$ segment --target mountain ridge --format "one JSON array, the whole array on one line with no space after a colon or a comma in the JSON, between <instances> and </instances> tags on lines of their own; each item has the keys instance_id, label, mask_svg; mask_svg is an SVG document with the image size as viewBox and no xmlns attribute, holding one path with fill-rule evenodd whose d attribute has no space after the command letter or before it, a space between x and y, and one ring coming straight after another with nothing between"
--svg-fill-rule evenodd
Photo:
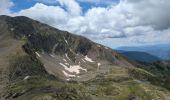
<instances>
[{"instance_id":1,"label":"mountain ridge","mask_svg":"<svg viewBox=\"0 0 170 100\"><path fill-rule=\"evenodd\" d=\"M117 51L119 52L123 55L124 55L130 59L132 60L144 62L150 63L158 61L161 61L161 59L148 53L139 51Z\"/></svg>"},{"instance_id":2,"label":"mountain ridge","mask_svg":"<svg viewBox=\"0 0 170 100\"><path fill-rule=\"evenodd\" d=\"M61 56L65 56L64 60L65 59L68 60L70 60L66 58L69 58L73 61L69 62L76 65L78 65L78 63L83 63L84 61L76 61L76 57L78 58L77 60L81 59L79 58L83 59L82 57L89 59L98 60L98 59L101 60L103 59L107 61L102 63L109 64L118 64L123 66L128 66L126 65L128 62L123 63L123 58L120 64L120 61L116 58L115 57L120 55L114 51L114 52L109 48L95 43L81 36L71 35L68 32L64 31L59 31L59 30L48 26L44 24L44 25L36 21L37 22L31 22L30 19L25 18L27 17L15 17L17 18L7 20L7 24L8 22L11 30L12 27L13 31L12 31L16 38L17 38L21 36L20 35L24 35L20 37L26 37L27 39L28 37L28 46L31 46L39 56L44 56L41 58L48 58L46 59L40 59L43 60L45 62L52 61L55 55ZM62 61L57 62L62 64L58 65L63 67L63 64L64 62ZM55 65L52 65L51 68L54 68ZM97 62L96 61L96 66L98 66ZM54 70L49 70L49 72L53 71ZM52 74L56 73L57 72L52 72ZM25 22L23 23L19 23L23 21ZM91 56L92 57L87 57L87 56ZM63 60L64 59L59 59L59 60ZM18 35L18 33L22 33L20 34ZM30 28L27 27L31 26L30 27ZM130 65L129 63L128 67ZM49 68L50 67L46 68L49 69Z\"/></svg>"},{"instance_id":3,"label":"mountain ridge","mask_svg":"<svg viewBox=\"0 0 170 100\"><path fill-rule=\"evenodd\" d=\"M170 51L169 53L170 49L170 44L159 44L157 45L151 45L141 46L127 47L129 46L125 47L121 47L117 48L117 50L132 51L136 51L145 52L160 58L160 59L165 60L169 60L170 58Z\"/></svg>"},{"instance_id":4,"label":"mountain ridge","mask_svg":"<svg viewBox=\"0 0 170 100\"><path fill-rule=\"evenodd\" d=\"M45 24L39 22L26 17L21 16L13 17L4 16L0 16L0 63L0 81L0 99L15 100L21 100L25 99L30 100L42 100L46 99L51 100L55 99L64 100L108 100L112 99L119 100L130 100L136 98L147 100L155 99L159 97L163 100L169 99L169 91L166 89L169 89L168 82L168 70L169 68L167 63L162 67L164 63L148 64L141 64L132 60L130 60L124 56L118 53L110 48L104 46L93 42L86 38L69 33L65 31L61 31ZM151 70L152 66L155 70ZM163 69L161 70L156 70L158 69Z\"/></svg>"}]
</instances>

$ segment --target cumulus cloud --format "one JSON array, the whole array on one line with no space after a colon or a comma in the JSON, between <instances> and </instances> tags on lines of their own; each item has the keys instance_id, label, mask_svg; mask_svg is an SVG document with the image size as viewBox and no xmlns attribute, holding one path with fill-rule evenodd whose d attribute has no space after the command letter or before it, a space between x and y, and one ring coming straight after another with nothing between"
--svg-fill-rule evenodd
<instances>
[{"instance_id":1,"label":"cumulus cloud","mask_svg":"<svg viewBox=\"0 0 170 100\"><path fill-rule=\"evenodd\" d=\"M170 0L124 0L126 1L122 1L122 2L125 8L126 7L131 8L127 10L135 16L138 16L140 19L140 23L137 24L146 25L152 25L155 29L160 30L168 29L170 26L170 15L169 11L170 7Z\"/></svg>"},{"instance_id":2,"label":"cumulus cloud","mask_svg":"<svg viewBox=\"0 0 170 100\"><path fill-rule=\"evenodd\" d=\"M1 0L0 3L0 15L7 14L11 13L10 12L10 8L15 4L9 0Z\"/></svg>"},{"instance_id":3,"label":"cumulus cloud","mask_svg":"<svg viewBox=\"0 0 170 100\"><path fill-rule=\"evenodd\" d=\"M38 3L32 7L28 9L20 10L22 11L16 13L12 15L24 15L48 24L62 30L66 30L70 32L88 37L97 42L102 41L102 43L107 45L108 42L112 42L108 44L114 44L118 43L121 44L132 43L130 44L137 43L145 43L170 42L170 15L169 11L170 7L170 0L121 0L118 4L106 7L95 7L91 8L87 11L82 14L81 6L74 0L56 0L61 4L57 6L51 6L40 3ZM91 1L87 0L85 1Z\"/></svg>"},{"instance_id":4,"label":"cumulus cloud","mask_svg":"<svg viewBox=\"0 0 170 100\"><path fill-rule=\"evenodd\" d=\"M81 8L78 3L74 0L58 0L58 1L61 5L66 7L67 11L72 15L76 16L81 14Z\"/></svg>"},{"instance_id":5,"label":"cumulus cloud","mask_svg":"<svg viewBox=\"0 0 170 100\"><path fill-rule=\"evenodd\" d=\"M32 7L28 9L22 10L19 12L13 14L13 15L18 16L23 16L21 15L27 16L34 19L50 25L55 27L62 28L63 25L69 20L68 17L69 19L69 14L63 9L57 6L48 6L41 3L38 3L36 4Z\"/></svg>"}]
</instances>

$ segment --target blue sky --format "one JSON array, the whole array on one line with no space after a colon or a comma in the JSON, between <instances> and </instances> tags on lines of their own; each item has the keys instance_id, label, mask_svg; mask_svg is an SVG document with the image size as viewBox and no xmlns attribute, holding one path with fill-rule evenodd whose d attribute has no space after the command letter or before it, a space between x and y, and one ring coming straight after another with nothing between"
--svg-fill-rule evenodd
<instances>
[{"instance_id":1,"label":"blue sky","mask_svg":"<svg viewBox=\"0 0 170 100\"><path fill-rule=\"evenodd\" d=\"M60 5L57 1L58 0L12 0L12 3L13 1L15 5L12 7L11 8L12 13L13 12L17 12L23 9L27 9L36 4L37 3L43 3L50 6L51 5L55 6ZM106 4L102 2L100 3L95 3L83 2L79 1L79 3L82 8L83 12L85 12L89 9L95 7L106 7L110 5L111 4L107 4L106 2ZM119 2L119 0L118 0L110 0L115 4Z\"/></svg>"},{"instance_id":2,"label":"blue sky","mask_svg":"<svg viewBox=\"0 0 170 100\"><path fill-rule=\"evenodd\" d=\"M12 13L13 12L17 12L23 9L27 9L34 5L36 2L32 1L31 2L28 0L11 0L13 1L15 5L12 7L11 8Z\"/></svg>"},{"instance_id":3,"label":"blue sky","mask_svg":"<svg viewBox=\"0 0 170 100\"><path fill-rule=\"evenodd\" d=\"M133 46L155 44L165 44L170 43L170 15L169 11L170 7L170 0L112 0L0 0L0 15L21 16L25 16L39 21L50 25L61 30L65 30L75 34L84 36L98 43L114 48L121 46Z\"/></svg>"}]
</instances>

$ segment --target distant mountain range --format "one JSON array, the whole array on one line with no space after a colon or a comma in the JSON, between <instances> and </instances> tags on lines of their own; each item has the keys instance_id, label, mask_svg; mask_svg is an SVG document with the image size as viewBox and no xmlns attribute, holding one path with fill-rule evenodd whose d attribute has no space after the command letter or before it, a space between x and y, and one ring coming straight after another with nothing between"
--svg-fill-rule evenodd
<instances>
[{"instance_id":1,"label":"distant mountain range","mask_svg":"<svg viewBox=\"0 0 170 100\"><path fill-rule=\"evenodd\" d=\"M162 60L161 59L157 57L145 52L133 51L119 51L121 54L129 58L129 59L138 61L143 62L149 62L147 63L151 62L154 62Z\"/></svg>"},{"instance_id":2,"label":"distant mountain range","mask_svg":"<svg viewBox=\"0 0 170 100\"><path fill-rule=\"evenodd\" d=\"M151 45L143 46L129 47L120 47L116 49L119 51L129 51L127 52L131 51L132 54L132 51L138 52L142 53L140 52L144 52L156 57L161 59L162 60L170 60L170 44L161 44L157 45Z\"/></svg>"}]
</instances>

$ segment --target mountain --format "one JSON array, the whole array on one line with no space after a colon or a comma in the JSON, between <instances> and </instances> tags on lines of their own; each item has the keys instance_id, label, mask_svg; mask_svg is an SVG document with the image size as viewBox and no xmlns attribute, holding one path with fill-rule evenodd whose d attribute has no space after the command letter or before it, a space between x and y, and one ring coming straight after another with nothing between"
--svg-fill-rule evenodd
<instances>
[{"instance_id":1,"label":"mountain","mask_svg":"<svg viewBox=\"0 0 170 100\"><path fill-rule=\"evenodd\" d=\"M154 99L157 100L169 100L170 91L169 80L170 82L169 75L170 68L169 67L169 63L159 62L150 64L146 63L139 63L129 59L115 51L110 48L104 46L96 43L84 37L75 35L65 31L62 31L26 17L22 16L13 17L5 16L0 16L0 86L0 99L3 100L88 100L150 100Z\"/></svg>"},{"instance_id":2,"label":"mountain","mask_svg":"<svg viewBox=\"0 0 170 100\"><path fill-rule=\"evenodd\" d=\"M123 55L124 55L129 58L129 59L138 61L143 62L149 62L147 63L154 62L162 60L160 59L159 58L148 53L136 51L117 51L119 52Z\"/></svg>"},{"instance_id":3,"label":"mountain","mask_svg":"<svg viewBox=\"0 0 170 100\"><path fill-rule=\"evenodd\" d=\"M134 51L145 52L157 57L163 60L170 60L170 44L160 44L156 45L152 45L142 46L128 47L121 47L117 48L117 50L130 51Z\"/></svg>"}]
</instances>

